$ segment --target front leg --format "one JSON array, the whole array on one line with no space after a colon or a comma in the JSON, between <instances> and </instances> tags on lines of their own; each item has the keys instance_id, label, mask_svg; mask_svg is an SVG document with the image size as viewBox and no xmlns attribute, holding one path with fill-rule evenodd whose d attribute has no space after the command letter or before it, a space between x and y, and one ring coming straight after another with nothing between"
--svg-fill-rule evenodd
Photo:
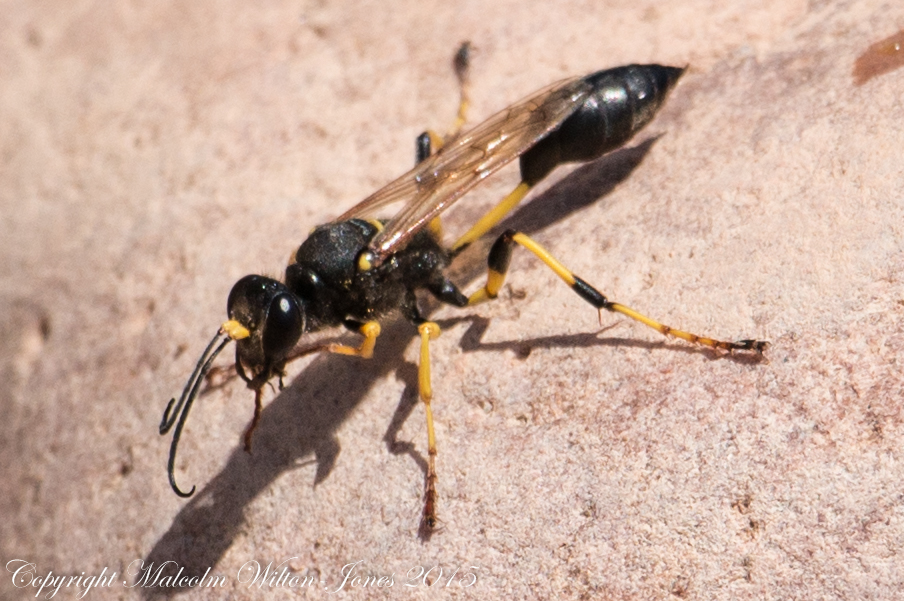
<instances>
[{"instance_id":1,"label":"front leg","mask_svg":"<svg viewBox=\"0 0 904 601\"><path fill-rule=\"evenodd\" d=\"M381 327L379 323L375 321L369 321L357 326L357 330L366 338L358 348L337 343L328 344L324 349L332 353L354 356L358 356L367 359L372 358L376 341L381 332ZM357 322L348 322L345 324L354 326Z\"/></svg>"}]
</instances>

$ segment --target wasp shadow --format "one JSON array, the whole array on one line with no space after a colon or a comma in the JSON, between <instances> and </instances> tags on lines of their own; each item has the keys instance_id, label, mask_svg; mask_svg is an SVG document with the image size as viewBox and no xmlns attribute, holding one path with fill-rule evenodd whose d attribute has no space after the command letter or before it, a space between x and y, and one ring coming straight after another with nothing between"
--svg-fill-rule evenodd
<instances>
[{"instance_id":1,"label":"wasp shadow","mask_svg":"<svg viewBox=\"0 0 904 601\"><path fill-rule=\"evenodd\" d=\"M159 539L142 564L154 574L174 576L180 570L185 583L191 578L201 578L207 570L215 567L238 534L246 527L245 508L260 493L265 490L281 475L309 463L312 456L316 464L315 485L329 476L341 449L334 433L364 397L374 382L395 371L411 338L411 325L400 321L389 325L380 338L379 351L371 360L325 355L317 356L264 410L254 436L253 451L249 456L238 443L221 471L192 497L180 511L167 532ZM145 598L167 597L181 591L179 587L148 586L141 590ZM133 574L136 584L145 576Z\"/></svg>"},{"instance_id":2,"label":"wasp shadow","mask_svg":"<svg viewBox=\"0 0 904 601\"><path fill-rule=\"evenodd\" d=\"M498 229L514 229L530 235L554 225L587 206L596 203L608 195L637 168L661 136L654 136L635 146L620 149L595 161L581 166L552 186L540 196L522 206L514 213L502 222Z\"/></svg>"},{"instance_id":3,"label":"wasp shadow","mask_svg":"<svg viewBox=\"0 0 904 601\"><path fill-rule=\"evenodd\" d=\"M217 565L238 534L246 527L245 507L277 478L314 458L316 465L315 485L328 477L336 462L341 447L334 433L362 400L375 382L394 372L405 384L405 391L383 439L393 453L411 455L426 475L426 460L411 445L396 441L397 433L417 403L417 368L404 360L404 352L412 337L411 325L398 320L384 328L373 360L324 355L317 357L265 407L255 434L253 454L249 455L238 445L221 471L190 499L177 515L166 533L157 541L144 560L144 567L154 574L174 576L180 568L183 582L202 576ZM577 169L505 220L499 227L518 229L529 234L544 229L607 195L640 164L655 142L654 137L632 148L622 149ZM483 274L485 261L467 260L460 281L466 283ZM185 590L179 587L149 586L141 590L145 598L168 597ZM130 575L138 587L144 573ZM576 338L568 341L580 346L590 341Z\"/></svg>"},{"instance_id":4,"label":"wasp shadow","mask_svg":"<svg viewBox=\"0 0 904 601\"><path fill-rule=\"evenodd\" d=\"M535 349L608 347L652 349L666 349L670 352L684 353L690 355L701 355L711 360L728 360L739 364L752 365L761 364L765 360L760 354L747 352L733 353L698 345L692 345L664 338L658 341L650 341L633 338L615 337L608 337L601 335L619 324L614 323L592 332L546 336L531 338L520 338L516 341L483 342L483 338L490 325L490 319L473 314L439 321L443 330L461 323L469 323L468 328L461 336L459 345L463 352L493 352L510 351L519 359L527 359Z\"/></svg>"},{"instance_id":5,"label":"wasp shadow","mask_svg":"<svg viewBox=\"0 0 904 601\"><path fill-rule=\"evenodd\" d=\"M461 284L470 282L485 273L487 255L492 244L503 230L513 229L531 236L564 220L589 205L598 203L607 196L638 167L661 136L656 136L645 140L636 146L620 149L592 162L580 166L536 197L520 206L515 212L500 222L486 235L468 247L448 271L451 277Z\"/></svg>"}]
</instances>

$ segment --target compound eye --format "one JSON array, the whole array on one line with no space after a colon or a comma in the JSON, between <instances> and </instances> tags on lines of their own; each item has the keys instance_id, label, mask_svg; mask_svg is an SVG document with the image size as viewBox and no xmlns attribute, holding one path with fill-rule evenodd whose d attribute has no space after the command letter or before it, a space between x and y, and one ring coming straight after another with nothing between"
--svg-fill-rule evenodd
<instances>
[{"instance_id":1,"label":"compound eye","mask_svg":"<svg viewBox=\"0 0 904 601\"><path fill-rule=\"evenodd\" d=\"M295 345L302 333L304 322L304 317L295 299L288 293L278 293L272 300L267 315L262 337L262 343L264 352L269 358L278 360L284 358Z\"/></svg>"}]
</instances>

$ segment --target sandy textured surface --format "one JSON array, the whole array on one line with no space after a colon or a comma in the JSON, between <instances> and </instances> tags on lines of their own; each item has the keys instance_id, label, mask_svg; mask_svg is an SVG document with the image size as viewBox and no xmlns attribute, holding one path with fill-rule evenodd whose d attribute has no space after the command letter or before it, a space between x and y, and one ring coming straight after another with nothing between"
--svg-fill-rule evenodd
<instances>
[{"instance_id":1,"label":"sandy textured surface","mask_svg":"<svg viewBox=\"0 0 904 601\"><path fill-rule=\"evenodd\" d=\"M330 598L351 561L360 575L393 576L392 588L341 592L340 598L835 599L893 598L904 584L904 427L902 423L904 330L904 68L854 76L857 56L904 28L901 1L720 1L464 2L141 3L111 2L3 2L0 8L0 419L0 559L35 562L37 575L117 573L115 581L86 598ZM443 531L426 541L417 538L426 438L416 395L416 344L406 323L387 327L372 362L333 356L299 360L280 394L269 391L253 457L241 451L240 436L252 413L251 394L238 383L213 391L196 404L181 446L176 476L200 491L188 502L171 493L164 470L170 441L156 432L165 401L179 392L207 340L224 317L226 295L235 279L250 272L277 274L304 235L410 167L414 137L427 126L442 130L454 115L457 91L448 59L466 38L475 44L472 118L479 119L556 79L635 61L691 66L660 115L631 148L576 170L562 170L508 224L525 229L608 295L682 328L725 338L763 338L773 342L765 363L699 350L613 316L598 317L533 258L519 253L501 300L465 312L443 307L432 314L446 330L433 347ZM224 589L126 588L123 574L136 560L179 565L185 575L220 575ZM248 562L287 562L296 576L320 580L308 590L290 589L288 580L248 588ZM506 171L447 219L457 232L516 180ZM468 291L478 284L484 259L472 252L456 272ZM0 572L0 596L32 599L38 589L16 590L10 572ZM416 579L418 566L444 576L432 589ZM74 586L54 598L74 599Z\"/></svg>"}]
</instances>

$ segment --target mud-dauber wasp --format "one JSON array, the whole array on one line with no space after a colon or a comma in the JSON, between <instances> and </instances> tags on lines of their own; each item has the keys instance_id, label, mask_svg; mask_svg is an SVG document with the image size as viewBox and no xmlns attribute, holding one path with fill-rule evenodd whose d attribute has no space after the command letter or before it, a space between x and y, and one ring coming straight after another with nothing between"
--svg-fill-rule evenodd
<instances>
[{"instance_id":1,"label":"mud-dauber wasp","mask_svg":"<svg viewBox=\"0 0 904 601\"><path fill-rule=\"evenodd\" d=\"M500 112L468 132L458 135L467 105L467 43L457 54L455 64L462 91L458 122L445 140L427 132L418 138L416 166L333 221L314 229L295 254L282 282L260 275L245 276L234 285L227 301L228 316L200 358L179 399L171 399L163 415L159 433L165 434L175 425L168 463L169 482L178 496L190 497L196 489L184 492L177 486L174 473L176 450L187 415L216 357L231 340L236 341L236 372L255 393L255 411L243 441L250 452L251 436L260 419L262 388L275 376L281 385L286 363L301 354L293 352L302 334L341 325L365 337L359 348L335 343L313 349L370 359L381 330L379 320L397 310L417 327L421 339L418 385L427 416L428 452L422 527L430 532L436 525L436 446L431 405L433 395L430 381L429 342L440 334L440 327L420 314L415 292L424 289L444 303L463 308L498 296L516 243L532 252L593 307L624 315L666 334L713 348L761 353L768 343L756 340L726 342L670 328L623 305L612 301L564 266L527 235L510 229L502 234L489 251L487 284L467 297L443 272L463 249L488 232L560 163L591 161L623 145L652 118L685 69L657 65L629 65L557 82ZM485 178L518 157L522 182L448 249L441 244L440 214ZM387 221L372 219L374 211L395 203L404 203L400 211Z\"/></svg>"}]
</instances>

